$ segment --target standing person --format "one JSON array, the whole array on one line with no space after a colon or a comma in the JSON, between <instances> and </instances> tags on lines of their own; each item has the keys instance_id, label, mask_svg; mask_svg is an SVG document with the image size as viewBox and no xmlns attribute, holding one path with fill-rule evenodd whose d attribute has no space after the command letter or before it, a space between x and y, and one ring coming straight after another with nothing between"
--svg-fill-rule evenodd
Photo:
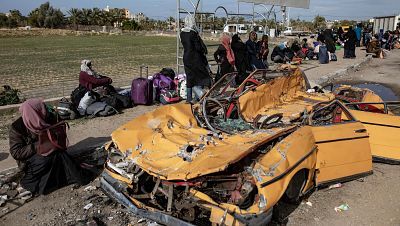
<instances>
[{"instance_id":1,"label":"standing person","mask_svg":"<svg viewBox=\"0 0 400 226\"><path fill-rule=\"evenodd\" d=\"M342 43L344 40L344 32L342 27L339 27L338 31L337 32L338 38Z\"/></svg>"},{"instance_id":2,"label":"standing person","mask_svg":"<svg viewBox=\"0 0 400 226\"><path fill-rule=\"evenodd\" d=\"M263 35L261 40L258 43L260 50L259 55L266 68L268 68L268 58L269 50L268 41L268 37L267 35Z\"/></svg>"},{"instance_id":3,"label":"standing person","mask_svg":"<svg viewBox=\"0 0 400 226\"><path fill-rule=\"evenodd\" d=\"M216 82L223 76L228 73L230 73L234 71L235 62L235 58L234 53L231 47L231 39L229 35L225 34L224 33L221 37L221 44L219 45L217 50L215 51L214 56L215 61L219 64L220 69L216 76L215 81Z\"/></svg>"},{"instance_id":4,"label":"standing person","mask_svg":"<svg viewBox=\"0 0 400 226\"><path fill-rule=\"evenodd\" d=\"M192 91L194 91L196 99L199 99L203 93L203 88L211 86L211 78L209 73L208 62L206 57L207 49L204 43L195 28L195 18L191 15L187 15L184 20L185 26L181 30L180 36L184 51L183 58L184 67L186 75L187 83L187 98L186 102L191 104L192 100Z\"/></svg>"},{"instance_id":5,"label":"standing person","mask_svg":"<svg viewBox=\"0 0 400 226\"><path fill-rule=\"evenodd\" d=\"M59 146L66 143L66 133L62 134L59 130L57 134L56 139L51 142L44 142L45 138L42 131L57 123L56 115L49 111L41 99L29 99L23 103L19 109L22 116L12 123L9 133L10 154L17 162L19 168L24 174L20 182L22 187L33 193L46 194L66 185L74 183L83 184L92 179L84 175L85 171L68 155L67 151L53 145L53 143L58 143ZM50 139L45 131L46 139ZM46 153L42 150L48 150Z\"/></svg>"},{"instance_id":6,"label":"standing person","mask_svg":"<svg viewBox=\"0 0 400 226\"><path fill-rule=\"evenodd\" d=\"M259 55L260 49L257 43L257 34L255 31L251 31L249 35L249 38L246 43L249 59L249 61L253 69L265 69L265 67L261 60Z\"/></svg>"},{"instance_id":7,"label":"standing person","mask_svg":"<svg viewBox=\"0 0 400 226\"><path fill-rule=\"evenodd\" d=\"M239 84L245 79L251 70L251 67L249 61L247 49L246 45L244 44L238 35L239 34L236 34L232 36L231 47L234 53L235 59L235 63L236 69L239 75L237 80L236 83Z\"/></svg>"},{"instance_id":8,"label":"standing person","mask_svg":"<svg viewBox=\"0 0 400 226\"><path fill-rule=\"evenodd\" d=\"M361 24L358 24L354 30L356 35L357 40L356 41L356 47L360 47L361 37L362 33Z\"/></svg>"},{"instance_id":9,"label":"standing person","mask_svg":"<svg viewBox=\"0 0 400 226\"><path fill-rule=\"evenodd\" d=\"M324 42L326 46L328 51L332 54L334 54L336 49L333 35L332 30L333 29L328 28L326 29L325 29L323 33L324 41Z\"/></svg>"},{"instance_id":10,"label":"standing person","mask_svg":"<svg viewBox=\"0 0 400 226\"><path fill-rule=\"evenodd\" d=\"M378 34L378 39L380 43L380 47L383 48L383 44L384 34L384 30L382 29L381 28Z\"/></svg>"},{"instance_id":11,"label":"standing person","mask_svg":"<svg viewBox=\"0 0 400 226\"><path fill-rule=\"evenodd\" d=\"M352 26L350 26L348 31L345 36L344 54L344 58L356 58L355 51L356 46L357 38L355 31L352 28Z\"/></svg>"}]
</instances>

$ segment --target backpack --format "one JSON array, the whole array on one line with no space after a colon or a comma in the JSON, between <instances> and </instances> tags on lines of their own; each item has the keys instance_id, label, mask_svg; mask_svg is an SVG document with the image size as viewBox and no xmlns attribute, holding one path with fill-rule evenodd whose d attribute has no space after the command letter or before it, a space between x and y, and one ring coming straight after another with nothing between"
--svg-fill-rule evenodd
<instances>
[{"instance_id":1,"label":"backpack","mask_svg":"<svg viewBox=\"0 0 400 226\"><path fill-rule=\"evenodd\" d=\"M176 86L174 80L169 77L164 75L165 74L158 73L153 76L152 84L153 82L153 96L154 100L159 100L161 91L162 89L171 90L175 90L176 88Z\"/></svg>"},{"instance_id":2,"label":"backpack","mask_svg":"<svg viewBox=\"0 0 400 226\"><path fill-rule=\"evenodd\" d=\"M75 109L77 109L79 105L80 101L86 93L88 91L85 87L81 86L79 86L74 90L72 91L71 96L71 101Z\"/></svg>"},{"instance_id":3,"label":"backpack","mask_svg":"<svg viewBox=\"0 0 400 226\"><path fill-rule=\"evenodd\" d=\"M331 61L337 61L337 57L335 53L331 53L330 55Z\"/></svg>"},{"instance_id":4,"label":"backpack","mask_svg":"<svg viewBox=\"0 0 400 226\"><path fill-rule=\"evenodd\" d=\"M320 45L319 50L318 57L320 64L325 64L329 63L329 57L326 45Z\"/></svg>"},{"instance_id":5,"label":"backpack","mask_svg":"<svg viewBox=\"0 0 400 226\"><path fill-rule=\"evenodd\" d=\"M113 107L113 108L120 109L132 107L132 102L130 97L115 93L115 94L108 95L102 98L101 100L107 104Z\"/></svg>"},{"instance_id":6,"label":"backpack","mask_svg":"<svg viewBox=\"0 0 400 226\"><path fill-rule=\"evenodd\" d=\"M162 74L168 77L173 80L175 77L175 73L173 69L169 68L163 68L160 72L160 74Z\"/></svg>"},{"instance_id":7,"label":"backpack","mask_svg":"<svg viewBox=\"0 0 400 226\"><path fill-rule=\"evenodd\" d=\"M176 90L172 90L162 89L160 95L160 103L164 104L163 105L175 103L180 101L180 98Z\"/></svg>"},{"instance_id":8,"label":"backpack","mask_svg":"<svg viewBox=\"0 0 400 226\"><path fill-rule=\"evenodd\" d=\"M63 120L71 119L72 120L76 118L77 117L77 113L75 107L74 109L73 103L64 97L59 101L57 106L56 109L57 112L59 117Z\"/></svg>"},{"instance_id":9,"label":"backpack","mask_svg":"<svg viewBox=\"0 0 400 226\"><path fill-rule=\"evenodd\" d=\"M153 86L152 82L148 79L148 67L146 66L141 66L140 69L140 78L135 79L132 81L131 88L131 99L134 104L151 105L153 101ZM145 68L147 72L147 74L146 78L142 78L142 69Z\"/></svg>"}]
</instances>

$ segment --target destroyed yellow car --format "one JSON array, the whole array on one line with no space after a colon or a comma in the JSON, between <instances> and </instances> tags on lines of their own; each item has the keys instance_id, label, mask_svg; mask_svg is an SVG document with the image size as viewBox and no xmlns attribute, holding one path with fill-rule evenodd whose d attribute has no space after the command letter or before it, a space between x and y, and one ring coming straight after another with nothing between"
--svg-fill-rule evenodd
<instances>
[{"instance_id":1,"label":"destroyed yellow car","mask_svg":"<svg viewBox=\"0 0 400 226\"><path fill-rule=\"evenodd\" d=\"M333 90L333 92L337 99L344 103L350 111L366 128L370 137L371 150L374 161L400 165L400 101L383 101L380 96L379 96L369 89L353 87L345 85L343 85Z\"/></svg>"},{"instance_id":2,"label":"destroyed yellow car","mask_svg":"<svg viewBox=\"0 0 400 226\"><path fill-rule=\"evenodd\" d=\"M372 160L368 134L365 128L342 103L336 100L334 94L315 94L305 92L307 85L301 72L297 70L276 78L269 77L267 71L257 74L270 81L257 86L247 80L238 86L235 73L226 75L195 105L179 104L164 106L136 118L120 127L112 133L112 142L105 146L109 153L109 157L101 179L101 185L105 193L117 200L133 213L167 225L197 225L201 224L228 225L265 225L270 221L273 209L279 200L298 201L300 197L317 187L340 181L346 181L372 174ZM226 117L227 110L233 102L236 108L230 116Z\"/></svg>"}]
</instances>

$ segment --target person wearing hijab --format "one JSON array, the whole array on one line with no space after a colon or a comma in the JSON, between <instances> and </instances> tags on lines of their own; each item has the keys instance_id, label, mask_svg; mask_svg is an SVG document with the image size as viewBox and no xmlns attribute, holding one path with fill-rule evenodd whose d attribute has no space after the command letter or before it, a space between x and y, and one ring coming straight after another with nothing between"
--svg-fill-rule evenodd
<instances>
[{"instance_id":1,"label":"person wearing hijab","mask_svg":"<svg viewBox=\"0 0 400 226\"><path fill-rule=\"evenodd\" d=\"M236 34L232 36L231 47L234 53L235 59L235 64L238 75L236 82L236 84L240 84L249 74L252 69L249 62L249 59L246 45L243 43L238 34Z\"/></svg>"},{"instance_id":2,"label":"person wearing hijab","mask_svg":"<svg viewBox=\"0 0 400 226\"><path fill-rule=\"evenodd\" d=\"M288 48L288 44L287 42L283 42L276 46L274 48L271 54L271 60L276 63L285 63L289 60L287 56Z\"/></svg>"},{"instance_id":3,"label":"person wearing hijab","mask_svg":"<svg viewBox=\"0 0 400 226\"><path fill-rule=\"evenodd\" d=\"M263 35L261 40L258 43L259 48L260 46L260 50L259 55L264 64L267 69L268 67L268 58L269 50L268 41L268 37L267 35Z\"/></svg>"},{"instance_id":4,"label":"person wearing hijab","mask_svg":"<svg viewBox=\"0 0 400 226\"><path fill-rule=\"evenodd\" d=\"M350 26L348 31L345 36L344 54L344 58L356 58L355 51L356 46L357 38L355 31L352 28L352 26Z\"/></svg>"},{"instance_id":5,"label":"person wearing hijab","mask_svg":"<svg viewBox=\"0 0 400 226\"><path fill-rule=\"evenodd\" d=\"M342 27L339 27L338 31L337 32L338 38L342 43L344 40L344 32Z\"/></svg>"},{"instance_id":6,"label":"person wearing hijab","mask_svg":"<svg viewBox=\"0 0 400 226\"><path fill-rule=\"evenodd\" d=\"M75 163L65 150L62 150L58 147L52 146L51 152L43 153L38 152L43 147L44 143L39 141L39 137L46 133L47 137L47 129L51 126L57 123L57 116L49 110L41 99L29 99L23 103L19 109L22 116L12 123L9 133L9 143L11 156L17 161L18 167L23 174L23 176L20 182L22 187L33 193L46 194L51 192L63 186L74 183L83 184L89 182L89 178L78 164Z\"/></svg>"},{"instance_id":7,"label":"person wearing hijab","mask_svg":"<svg viewBox=\"0 0 400 226\"><path fill-rule=\"evenodd\" d=\"M221 43L218 47L216 51L214 53L214 57L215 61L219 64L220 69L215 79L215 83L216 82L223 76L228 73L230 73L234 71L235 61L235 57L233 51L231 47L231 39L229 35L225 34L224 33L221 37Z\"/></svg>"},{"instance_id":8,"label":"person wearing hijab","mask_svg":"<svg viewBox=\"0 0 400 226\"><path fill-rule=\"evenodd\" d=\"M87 90L91 90L97 87L110 85L112 83L112 79L106 76L103 76L95 72L92 68L92 62L89 60L82 60L81 63L81 70L79 76L79 84L87 89Z\"/></svg>"},{"instance_id":9,"label":"person wearing hijab","mask_svg":"<svg viewBox=\"0 0 400 226\"><path fill-rule=\"evenodd\" d=\"M186 75L187 87L187 98L186 102L188 103L192 102L192 91L194 91L196 99L199 99L203 93L203 88L211 86L211 79L209 71L208 61L206 57L207 49L205 45L197 31L195 27L195 18L191 15L187 15L184 20L185 24L184 28L181 29L180 37L184 52L183 55L183 62Z\"/></svg>"},{"instance_id":10,"label":"person wearing hijab","mask_svg":"<svg viewBox=\"0 0 400 226\"><path fill-rule=\"evenodd\" d=\"M249 38L246 43L248 53L249 61L251 65L254 69L265 69L265 66L262 61L259 55L260 49L260 48L257 42L257 34L255 31L251 31L249 35Z\"/></svg>"},{"instance_id":11,"label":"person wearing hijab","mask_svg":"<svg viewBox=\"0 0 400 226\"><path fill-rule=\"evenodd\" d=\"M361 24L358 24L354 30L356 34L356 40L357 38L356 43L356 47L360 47L361 42L361 38L362 32Z\"/></svg>"},{"instance_id":12,"label":"person wearing hijab","mask_svg":"<svg viewBox=\"0 0 400 226\"><path fill-rule=\"evenodd\" d=\"M326 46L328 51L332 54L334 54L336 49L335 44L334 38L333 36L332 29L328 28L324 30L323 34L324 38L324 42Z\"/></svg>"}]
</instances>

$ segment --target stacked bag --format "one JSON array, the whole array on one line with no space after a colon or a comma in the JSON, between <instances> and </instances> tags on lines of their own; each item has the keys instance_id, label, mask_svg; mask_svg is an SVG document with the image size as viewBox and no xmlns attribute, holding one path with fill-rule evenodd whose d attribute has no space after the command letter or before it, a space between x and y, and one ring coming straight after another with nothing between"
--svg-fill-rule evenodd
<instances>
[{"instance_id":1,"label":"stacked bag","mask_svg":"<svg viewBox=\"0 0 400 226\"><path fill-rule=\"evenodd\" d=\"M139 105L150 105L154 102L159 102L164 105L169 104L180 102L180 98L178 90L178 80L175 79L175 72L170 68L164 68L158 73L152 76L148 76L148 66L140 66L140 77L132 81L131 90L131 98L134 104ZM143 77L143 69L147 70L146 71L146 78Z\"/></svg>"}]
</instances>

